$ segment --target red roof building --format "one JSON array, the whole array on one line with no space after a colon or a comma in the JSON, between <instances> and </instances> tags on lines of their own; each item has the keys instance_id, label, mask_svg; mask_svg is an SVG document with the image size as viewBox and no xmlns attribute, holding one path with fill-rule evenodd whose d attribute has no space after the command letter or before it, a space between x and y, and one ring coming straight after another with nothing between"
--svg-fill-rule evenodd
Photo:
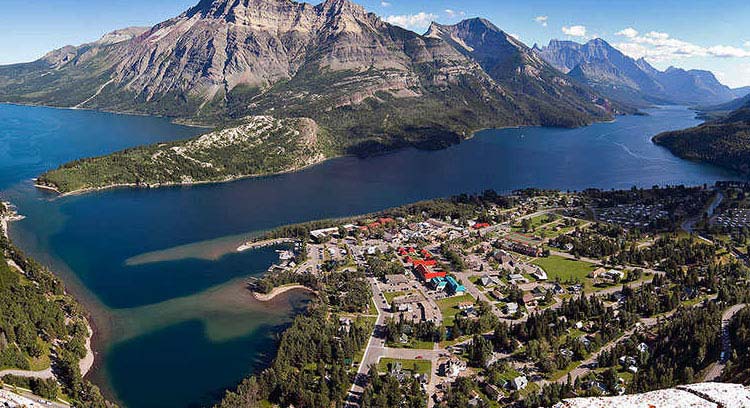
<instances>
[{"instance_id":1,"label":"red roof building","mask_svg":"<svg viewBox=\"0 0 750 408\"><path fill-rule=\"evenodd\" d=\"M418 276L425 281L429 281L434 278L439 277L443 278L446 276L446 272L442 271L434 271L422 264L416 265L415 270Z\"/></svg>"},{"instance_id":2,"label":"red roof building","mask_svg":"<svg viewBox=\"0 0 750 408\"><path fill-rule=\"evenodd\" d=\"M485 228L490 226L490 224L486 223L475 223L472 228L477 230L480 229Z\"/></svg>"}]
</instances>

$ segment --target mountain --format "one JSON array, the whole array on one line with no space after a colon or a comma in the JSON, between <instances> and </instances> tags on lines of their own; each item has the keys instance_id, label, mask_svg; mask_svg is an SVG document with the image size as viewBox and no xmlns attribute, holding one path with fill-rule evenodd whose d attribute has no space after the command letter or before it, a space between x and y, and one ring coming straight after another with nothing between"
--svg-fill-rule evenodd
<instances>
[{"instance_id":1,"label":"mountain","mask_svg":"<svg viewBox=\"0 0 750 408\"><path fill-rule=\"evenodd\" d=\"M625 55L602 39L594 39L582 45L572 41L553 40L544 48L535 47L536 52L549 63L572 77L590 85L595 89L612 98L640 105L656 103L672 103L692 105L701 104L714 104L729 101L735 97L735 92L718 81L713 74L707 71L695 70L688 71L672 67L664 71L657 70L644 59L636 60Z\"/></svg>"},{"instance_id":2,"label":"mountain","mask_svg":"<svg viewBox=\"0 0 750 408\"><path fill-rule=\"evenodd\" d=\"M653 138L654 143L664 146L681 158L714 164L750 176L750 99L743 106L720 119L705 123L693 128L682 130L662 133Z\"/></svg>"},{"instance_id":3,"label":"mountain","mask_svg":"<svg viewBox=\"0 0 750 408\"><path fill-rule=\"evenodd\" d=\"M590 88L572 80L538 56L533 50L512 36L504 32L486 19L476 18L462 21L454 25L443 25L432 23L426 34L427 37L441 39L469 58L475 61L498 83L515 93L527 97L537 105L550 109L563 104L585 112L589 110L592 102L601 105L607 105L606 101Z\"/></svg>"},{"instance_id":4,"label":"mountain","mask_svg":"<svg viewBox=\"0 0 750 408\"><path fill-rule=\"evenodd\" d=\"M524 125L578 126L608 119L615 112L605 100L572 84L564 77L555 77L558 82L548 93L540 89L538 95L528 96L519 88L493 79L478 62L451 43L434 36L425 36L391 25L348 0L328 0L316 6L285 0L204 0L184 13L141 32L114 33L95 43L56 50L36 62L0 67L0 101L164 115L194 122L214 124L237 121L246 116L259 115L313 119L335 139L334 144L347 153L373 152L406 145L437 147L456 142L479 128Z\"/></svg>"},{"instance_id":5,"label":"mountain","mask_svg":"<svg viewBox=\"0 0 750 408\"><path fill-rule=\"evenodd\" d=\"M746 96L750 95L750 86L745 86L743 87L734 88L733 87L732 92L736 98L742 98Z\"/></svg>"}]
</instances>

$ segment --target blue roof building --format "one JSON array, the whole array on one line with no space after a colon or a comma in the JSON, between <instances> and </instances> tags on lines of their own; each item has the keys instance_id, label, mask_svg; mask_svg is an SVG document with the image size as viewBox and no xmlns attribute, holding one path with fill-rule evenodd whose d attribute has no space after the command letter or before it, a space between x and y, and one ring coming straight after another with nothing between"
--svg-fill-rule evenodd
<instances>
[{"instance_id":1,"label":"blue roof building","mask_svg":"<svg viewBox=\"0 0 750 408\"><path fill-rule=\"evenodd\" d=\"M460 284L451 276L448 276L445 278L447 282L447 285L451 293L456 294L463 294L466 290L464 286Z\"/></svg>"}]
</instances>

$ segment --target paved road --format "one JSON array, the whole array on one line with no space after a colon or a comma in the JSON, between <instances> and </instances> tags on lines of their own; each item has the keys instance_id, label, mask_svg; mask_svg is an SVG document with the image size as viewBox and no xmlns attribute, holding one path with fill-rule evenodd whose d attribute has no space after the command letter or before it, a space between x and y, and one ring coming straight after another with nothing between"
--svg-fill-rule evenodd
<instances>
[{"instance_id":1,"label":"paved road","mask_svg":"<svg viewBox=\"0 0 750 408\"><path fill-rule=\"evenodd\" d=\"M38 371L24 370L12 369L0 370L0 377L7 375L13 375L23 377L46 379L55 377L51 368L46 368L48 369Z\"/></svg>"},{"instance_id":2,"label":"paved road","mask_svg":"<svg viewBox=\"0 0 750 408\"><path fill-rule=\"evenodd\" d=\"M718 379L722 373L731 354L731 345L728 330L728 326L734 315L748 305L744 304L739 304L731 307L724 311L722 315L722 326L721 331L722 349L723 353L719 360L711 365L705 376L704 381L714 381Z\"/></svg>"},{"instance_id":3,"label":"paved road","mask_svg":"<svg viewBox=\"0 0 750 408\"><path fill-rule=\"evenodd\" d=\"M344 406L352 408L358 407L362 394L367 383L367 374L371 365L375 364L379 361L381 350L385 340L383 334L383 330L386 318L390 313L386 312L388 305L384 298L381 296L382 292L375 278L368 278L377 308L378 317L376 323L365 350L364 354L353 383L350 389Z\"/></svg>"}]
</instances>

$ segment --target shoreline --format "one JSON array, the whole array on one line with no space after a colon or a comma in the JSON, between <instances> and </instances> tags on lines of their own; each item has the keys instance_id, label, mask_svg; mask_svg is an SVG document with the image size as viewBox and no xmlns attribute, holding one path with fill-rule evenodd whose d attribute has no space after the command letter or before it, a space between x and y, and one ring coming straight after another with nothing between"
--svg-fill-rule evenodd
<instances>
[{"instance_id":1,"label":"shoreline","mask_svg":"<svg viewBox=\"0 0 750 408\"><path fill-rule=\"evenodd\" d=\"M257 241L247 241L235 249L238 252L242 252L254 249L270 246L278 245L288 243L293 243L296 239L288 238L277 238L273 239L269 239Z\"/></svg>"},{"instance_id":2,"label":"shoreline","mask_svg":"<svg viewBox=\"0 0 750 408\"><path fill-rule=\"evenodd\" d=\"M315 293L315 291L303 285L299 284L289 284L275 287L269 293L265 294L260 293L252 290L252 294L255 299L261 302L267 302L272 300L276 297L290 291L297 291L295 290L304 291L310 293Z\"/></svg>"},{"instance_id":3,"label":"shoreline","mask_svg":"<svg viewBox=\"0 0 750 408\"><path fill-rule=\"evenodd\" d=\"M124 183L120 183L97 187L88 187L62 193L57 187L40 184L33 178L33 186L36 188L53 192L57 194L60 198L98 192L107 190L131 188L132 189L156 189L166 187L186 187L215 184L223 184L248 179L268 177L290 174L302 171L306 169L336 158L347 157L349 155L335 156L316 161L301 167L270 173L235 176L228 177L224 179L183 182L172 182L148 184Z\"/></svg>"},{"instance_id":4,"label":"shoreline","mask_svg":"<svg viewBox=\"0 0 750 408\"><path fill-rule=\"evenodd\" d=\"M78 363L82 379L90 372L94 365L96 360L92 344L95 332L90 321L89 310L84 307L86 315L83 319L88 331L85 342L86 354ZM4 215L0 216L0 225L2 228L3 235L6 239L10 240L8 228L9 223L22 220L26 217L13 212L8 215ZM3 370L6 371L16 371L17 375L24 376L42 378L48 378L48 371L52 376L51 367L47 369L38 371L22 370ZM72 296L75 300L83 305L78 299L69 292L66 287L65 291L68 296ZM24 273L19 266L12 263L20 272ZM7 205L10 203L3 203Z\"/></svg>"},{"instance_id":5,"label":"shoreline","mask_svg":"<svg viewBox=\"0 0 750 408\"><path fill-rule=\"evenodd\" d=\"M296 173L331 160L346 157L360 157L354 154L342 154L323 158L299 167L275 172L234 176L230 176L223 179L182 182L172 182L148 184L124 183L116 183L103 186L82 188L62 193L57 187L38 184L37 179L33 179L35 187L57 193L61 197L79 195L113 189L128 188L145 188L149 189L167 187L185 187L209 184L222 184L247 179L268 177ZM486 127L478 128L468 132L456 133L462 139L456 144L473 139L477 133L489 130L498 130L543 127L550 127L542 125L507 125L509 126ZM121 115L166 117L156 115L124 113L90 109L66 108L32 104L28 105L5 102L0 102L13 105L46 107L55 109L78 110L88 110L96 112L103 112ZM594 120L590 123L577 127L587 127L597 124L611 124L617 122L617 116L630 116L628 114L614 115L612 119ZM403 147L381 153L386 154L395 152L410 147ZM210 128L204 126L196 125L185 125L192 127ZM172 123L183 125L175 118ZM442 147L440 150L453 146ZM414 148L419 149L418 147L410 146Z\"/></svg>"},{"instance_id":6,"label":"shoreline","mask_svg":"<svg viewBox=\"0 0 750 408\"><path fill-rule=\"evenodd\" d=\"M189 120L176 117L172 117L163 115L145 113L134 111L119 111L103 109L99 109L71 106L60 106L48 105L40 103L34 103L30 102L26 103L20 102L0 101L0 104L24 107L35 107L74 111L84 111L102 113L125 116L150 117L165 119L167 119L173 124L186 127L212 129L216 127L215 125L202 124L195 122L190 122Z\"/></svg>"}]
</instances>

